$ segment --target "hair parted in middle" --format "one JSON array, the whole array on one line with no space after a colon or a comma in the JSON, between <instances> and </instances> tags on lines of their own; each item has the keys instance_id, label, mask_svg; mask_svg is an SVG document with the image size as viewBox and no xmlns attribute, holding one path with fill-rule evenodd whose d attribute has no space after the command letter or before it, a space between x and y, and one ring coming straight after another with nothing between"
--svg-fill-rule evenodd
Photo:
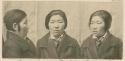
<instances>
[{"instance_id":1,"label":"hair parted in middle","mask_svg":"<svg viewBox=\"0 0 125 61\"><path fill-rule=\"evenodd\" d=\"M91 14L89 21L89 25L90 27L91 20L94 16L98 16L103 19L103 20L105 24L105 30L109 30L110 26L111 28L112 17L110 13L108 11L104 10L97 10L99 11L95 11L95 12Z\"/></svg>"},{"instance_id":2,"label":"hair parted in middle","mask_svg":"<svg viewBox=\"0 0 125 61\"><path fill-rule=\"evenodd\" d=\"M52 10L51 13L50 11L46 17L45 22L46 29L50 29L49 28L48 24L49 25L50 18L55 15L58 15L62 17L64 21L65 24L64 29L67 27L67 18L65 12L64 12L61 10Z\"/></svg>"}]
</instances>

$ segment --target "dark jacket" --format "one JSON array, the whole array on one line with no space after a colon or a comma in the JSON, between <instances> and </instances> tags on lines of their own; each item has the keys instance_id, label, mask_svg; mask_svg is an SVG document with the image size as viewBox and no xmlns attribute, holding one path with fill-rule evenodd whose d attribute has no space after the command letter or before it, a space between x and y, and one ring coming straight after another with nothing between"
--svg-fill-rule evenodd
<instances>
[{"instance_id":1,"label":"dark jacket","mask_svg":"<svg viewBox=\"0 0 125 61\"><path fill-rule=\"evenodd\" d=\"M27 38L27 40L25 40L20 37L14 33L9 31L8 31L7 35L7 39L4 44L3 47L3 58L34 58L36 54L35 49L35 47L34 44L31 42L32 41Z\"/></svg>"},{"instance_id":2,"label":"dark jacket","mask_svg":"<svg viewBox=\"0 0 125 61\"><path fill-rule=\"evenodd\" d=\"M48 34L50 33L46 34L43 38L39 39L37 43L38 53L38 58L49 58L53 59L51 58L55 59L64 58L62 59L75 58L79 58L80 52L80 48L76 40L72 38L66 34L64 34L64 37L59 44L58 48L55 48L53 44L53 42L49 41L49 38L50 34Z\"/></svg>"},{"instance_id":3,"label":"dark jacket","mask_svg":"<svg viewBox=\"0 0 125 61\"><path fill-rule=\"evenodd\" d=\"M106 37L105 38L102 42L98 49L97 49L95 45L96 45L95 40L92 39L92 36L88 37L83 43L81 47L81 54L82 58L89 59L121 59L122 57L122 52L123 46L122 45L122 41L108 32Z\"/></svg>"}]
</instances>

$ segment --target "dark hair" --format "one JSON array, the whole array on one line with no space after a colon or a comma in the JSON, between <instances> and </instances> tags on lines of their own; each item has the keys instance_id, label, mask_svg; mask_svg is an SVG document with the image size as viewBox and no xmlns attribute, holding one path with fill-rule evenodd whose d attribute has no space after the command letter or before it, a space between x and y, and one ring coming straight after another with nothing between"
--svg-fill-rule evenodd
<instances>
[{"instance_id":1,"label":"dark hair","mask_svg":"<svg viewBox=\"0 0 125 61\"><path fill-rule=\"evenodd\" d=\"M65 14L62 10L52 10L46 17L45 21L45 25L48 30L49 28L49 26L48 26L50 19L53 15L59 15L64 19L65 25L64 30L67 26L67 18Z\"/></svg>"},{"instance_id":2,"label":"dark hair","mask_svg":"<svg viewBox=\"0 0 125 61\"><path fill-rule=\"evenodd\" d=\"M7 29L12 31L16 31L13 29L13 24L15 23L19 25L19 24L22 20L23 19L27 16L25 12L21 10L17 9L12 9L14 10L11 10L7 12L6 13L3 19L4 19L4 23L5 23Z\"/></svg>"},{"instance_id":3,"label":"dark hair","mask_svg":"<svg viewBox=\"0 0 125 61\"><path fill-rule=\"evenodd\" d=\"M90 27L91 20L94 16L98 16L102 18L105 24L105 30L109 30L110 26L111 28L112 17L110 13L108 11L104 10L99 10L93 13L92 14L90 17L89 21L89 25Z\"/></svg>"}]
</instances>

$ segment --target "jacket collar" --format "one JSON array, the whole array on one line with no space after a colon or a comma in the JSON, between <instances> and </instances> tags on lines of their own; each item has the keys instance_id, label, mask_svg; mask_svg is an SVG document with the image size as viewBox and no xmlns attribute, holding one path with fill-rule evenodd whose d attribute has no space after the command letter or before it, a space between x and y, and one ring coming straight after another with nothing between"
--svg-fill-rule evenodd
<instances>
[{"instance_id":1,"label":"jacket collar","mask_svg":"<svg viewBox=\"0 0 125 61\"><path fill-rule=\"evenodd\" d=\"M12 31L8 30L7 31L7 39L12 39L10 38L14 39L12 38L19 40L17 39L25 40L22 38L18 35Z\"/></svg>"},{"instance_id":2,"label":"jacket collar","mask_svg":"<svg viewBox=\"0 0 125 61\"><path fill-rule=\"evenodd\" d=\"M93 37L91 36L88 38L87 38L86 42L88 43L84 44L84 48L90 49L89 50L89 51L93 57L98 58L99 56L98 55L102 53L108 49L109 48L115 45L115 43L113 43L113 41L111 39L113 35L108 31L107 34L103 40L102 43L98 49L97 51L96 47L95 40L91 38Z\"/></svg>"},{"instance_id":3,"label":"jacket collar","mask_svg":"<svg viewBox=\"0 0 125 61\"><path fill-rule=\"evenodd\" d=\"M7 33L7 40L10 39L9 41L14 41L15 43L19 43L20 46L24 48L21 49L25 50L29 49L29 47L27 43L28 43L27 40L24 39L20 37L20 36L13 32L8 30Z\"/></svg>"},{"instance_id":4,"label":"jacket collar","mask_svg":"<svg viewBox=\"0 0 125 61\"><path fill-rule=\"evenodd\" d=\"M63 46L73 46L73 44L71 44L69 40L71 39L69 39L70 37L64 32L63 36L60 42L60 45ZM40 47L49 47L48 41L49 42L50 33L47 33L42 39L42 41L40 41Z\"/></svg>"},{"instance_id":5,"label":"jacket collar","mask_svg":"<svg viewBox=\"0 0 125 61\"><path fill-rule=\"evenodd\" d=\"M86 41L85 40L86 44L84 44L83 43L84 47L89 47L91 41L95 40L91 34L90 37L88 37ZM101 36L104 38L102 42L104 43L108 41L106 40L111 37L109 36L113 35L108 31L107 31L104 36ZM108 44L111 45L113 44ZM107 45L107 44L106 43L106 45Z\"/></svg>"},{"instance_id":6,"label":"jacket collar","mask_svg":"<svg viewBox=\"0 0 125 61\"><path fill-rule=\"evenodd\" d=\"M107 35L103 41L99 48L99 51L98 52L100 53L107 50L109 48L115 45L114 41L113 43L114 40L111 40L113 36L109 31L107 34Z\"/></svg>"}]
</instances>

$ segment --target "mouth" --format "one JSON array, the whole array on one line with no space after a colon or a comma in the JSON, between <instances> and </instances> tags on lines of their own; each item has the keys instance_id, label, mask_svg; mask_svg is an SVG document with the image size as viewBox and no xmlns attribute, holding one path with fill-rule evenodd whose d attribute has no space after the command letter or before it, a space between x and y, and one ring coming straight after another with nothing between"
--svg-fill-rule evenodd
<instances>
[{"instance_id":1,"label":"mouth","mask_svg":"<svg viewBox=\"0 0 125 61\"><path fill-rule=\"evenodd\" d=\"M97 34L97 31L93 31L92 30L93 34Z\"/></svg>"},{"instance_id":2,"label":"mouth","mask_svg":"<svg viewBox=\"0 0 125 61\"><path fill-rule=\"evenodd\" d=\"M60 31L58 30L54 30L55 33L58 33Z\"/></svg>"}]
</instances>

